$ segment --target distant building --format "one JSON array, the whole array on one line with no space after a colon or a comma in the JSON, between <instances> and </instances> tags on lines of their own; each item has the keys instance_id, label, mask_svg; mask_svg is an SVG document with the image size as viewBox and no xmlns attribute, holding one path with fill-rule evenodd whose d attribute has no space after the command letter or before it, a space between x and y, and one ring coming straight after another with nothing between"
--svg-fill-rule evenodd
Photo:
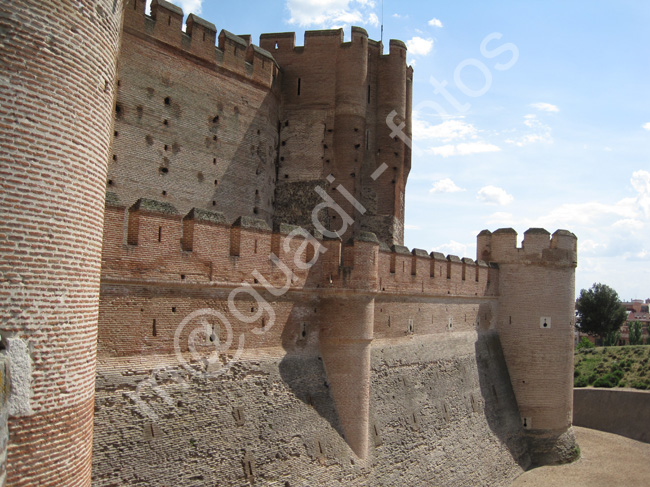
<instances>
[{"instance_id":1,"label":"distant building","mask_svg":"<svg viewBox=\"0 0 650 487\"><path fill-rule=\"evenodd\" d=\"M620 303L625 307L628 314L626 320L625 324L621 326L620 330L621 336L619 341L619 345L629 345L629 328L632 323L639 321L642 325L642 336L645 344L650 344L650 298L645 300L639 299L634 299L629 302ZM601 346L603 341L600 338L587 335L576 330L576 345L582 337L586 337L596 345Z\"/></svg>"},{"instance_id":2,"label":"distant building","mask_svg":"<svg viewBox=\"0 0 650 487\"><path fill-rule=\"evenodd\" d=\"M622 344L629 344L629 328L631 324L637 321L642 324L642 333L644 341L647 345L649 339L650 315L649 309L650 307L650 299L643 300L639 299L634 299L630 302L621 303L626 307L628 314L625 324L621 328L621 340Z\"/></svg>"}]
</instances>

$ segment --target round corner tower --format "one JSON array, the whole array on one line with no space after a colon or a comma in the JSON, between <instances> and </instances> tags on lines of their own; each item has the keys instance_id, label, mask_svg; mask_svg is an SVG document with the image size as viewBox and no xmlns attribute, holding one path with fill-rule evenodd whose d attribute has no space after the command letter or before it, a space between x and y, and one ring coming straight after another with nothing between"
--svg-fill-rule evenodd
<instances>
[{"instance_id":1,"label":"round corner tower","mask_svg":"<svg viewBox=\"0 0 650 487\"><path fill-rule=\"evenodd\" d=\"M499 268L499 298L497 327L521 416L522 425L526 431L533 463L538 465L563 463L575 457L575 439L571 430L573 405L573 380L575 269L577 262L577 239L572 233L560 229L552 235L542 228L531 228L525 232L522 247L517 249L517 232L509 228L491 233L485 230L478 236L477 258L497 263Z\"/></svg>"},{"instance_id":2,"label":"round corner tower","mask_svg":"<svg viewBox=\"0 0 650 487\"><path fill-rule=\"evenodd\" d=\"M0 132L2 188L0 195L0 319L0 332L10 363L12 389L9 403L8 486L90 486L97 329L102 235L107 164L112 134L116 64L123 12L122 0L81 0L72 2L16 0L0 5L0 57L3 63L0 88Z\"/></svg>"}]
</instances>

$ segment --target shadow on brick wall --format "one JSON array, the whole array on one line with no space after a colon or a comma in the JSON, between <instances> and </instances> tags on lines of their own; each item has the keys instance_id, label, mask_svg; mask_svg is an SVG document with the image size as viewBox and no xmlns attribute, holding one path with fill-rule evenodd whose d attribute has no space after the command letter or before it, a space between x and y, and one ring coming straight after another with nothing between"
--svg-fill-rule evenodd
<instances>
[{"instance_id":1,"label":"shadow on brick wall","mask_svg":"<svg viewBox=\"0 0 650 487\"><path fill-rule=\"evenodd\" d=\"M531 461L526 445L525 437L515 396L511 384L499 337L495 332L484 332L479 334L475 347L481 393L484 400L484 413L491 431L499 438L502 444L506 446L512 457L523 469L527 469Z\"/></svg>"}]
</instances>

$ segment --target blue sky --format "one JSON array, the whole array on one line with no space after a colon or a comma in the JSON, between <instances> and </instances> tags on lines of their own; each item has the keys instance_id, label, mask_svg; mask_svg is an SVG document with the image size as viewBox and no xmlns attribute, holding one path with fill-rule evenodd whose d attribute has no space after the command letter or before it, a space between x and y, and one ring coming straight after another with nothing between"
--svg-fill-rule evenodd
<instances>
[{"instance_id":1,"label":"blue sky","mask_svg":"<svg viewBox=\"0 0 650 487\"><path fill-rule=\"evenodd\" d=\"M552 232L559 228L572 230L579 238L579 263L576 279L576 292L598 281L614 287L623 299L650 298L650 47L650 2L643 0L524 1L518 0L446 2L385 0L383 8L384 43L393 38L405 41L409 47L408 61L415 67L413 163L406 194L406 246L475 258L475 237L479 230L513 226L521 236L527 228L541 226ZM381 0L306 0L227 2L204 0L174 0L186 13L195 12L218 27L239 34L251 34L256 41L263 32L296 31L298 44L302 44L304 30L343 27L348 38L351 24L365 27L373 39L380 39Z\"/></svg>"}]
</instances>

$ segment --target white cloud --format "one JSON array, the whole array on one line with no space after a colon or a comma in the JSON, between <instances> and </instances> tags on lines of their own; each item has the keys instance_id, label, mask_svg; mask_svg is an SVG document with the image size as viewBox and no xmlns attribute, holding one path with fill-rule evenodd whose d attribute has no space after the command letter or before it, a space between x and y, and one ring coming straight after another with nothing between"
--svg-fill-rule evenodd
<instances>
[{"instance_id":1,"label":"white cloud","mask_svg":"<svg viewBox=\"0 0 650 487\"><path fill-rule=\"evenodd\" d=\"M516 222L515 216L511 213L505 212L496 212L488 217L487 222L488 225L502 226L503 227L510 226L514 226Z\"/></svg>"},{"instance_id":2,"label":"white cloud","mask_svg":"<svg viewBox=\"0 0 650 487\"><path fill-rule=\"evenodd\" d=\"M203 0L168 0L172 3L182 8L185 17L191 13L197 14L197 15L202 13L202 8ZM147 4L146 11L149 11L151 0L147 0Z\"/></svg>"},{"instance_id":3,"label":"white cloud","mask_svg":"<svg viewBox=\"0 0 650 487\"><path fill-rule=\"evenodd\" d=\"M548 103L542 102L537 102L539 103L534 103L530 105L532 107L537 109L541 111L550 112L559 112L559 108L556 106Z\"/></svg>"},{"instance_id":4,"label":"white cloud","mask_svg":"<svg viewBox=\"0 0 650 487\"><path fill-rule=\"evenodd\" d=\"M287 0L286 4L290 14L289 23L298 25L302 27L314 26L325 27L339 27L343 25L357 24L362 25L370 24L375 26L379 24L379 20L375 12L371 11L377 6L373 0Z\"/></svg>"},{"instance_id":5,"label":"white cloud","mask_svg":"<svg viewBox=\"0 0 650 487\"><path fill-rule=\"evenodd\" d=\"M490 185L482 188L478 191L477 195L477 199L487 204L493 204L503 206L510 204L514 199L513 195L508 194L504 189L494 186Z\"/></svg>"},{"instance_id":6,"label":"white cloud","mask_svg":"<svg viewBox=\"0 0 650 487\"><path fill-rule=\"evenodd\" d=\"M629 230L635 231L643 229L645 225L642 221L632 218L626 218L617 221L611 225L616 228L622 231Z\"/></svg>"},{"instance_id":7,"label":"white cloud","mask_svg":"<svg viewBox=\"0 0 650 487\"><path fill-rule=\"evenodd\" d=\"M461 192L466 190L459 187L449 178L445 178L434 182L433 187L428 191L431 193L448 193Z\"/></svg>"},{"instance_id":8,"label":"white cloud","mask_svg":"<svg viewBox=\"0 0 650 487\"><path fill-rule=\"evenodd\" d=\"M636 198L636 203L646 219L650 217L650 172L644 170L640 170L633 173L631 180L631 185L638 194Z\"/></svg>"},{"instance_id":9,"label":"white cloud","mask_svg":"<svg viewBox=\"0 0 650 487\"><path fill-rule=\"evenodd\" d=\"M624 218L630 215L630 208L626 205L610 205L594 201L582 203L569 203L561 205L553 209L544 216L536 220L537 226L545 227L548 226L556 226L564 228L568 228L576 225L588 226L611 216Z\"/></svg>"},{"instance_id":10,"label":"white cloud","mask_svg":"<svg viewBox=\"0 0 650 487\"><path fill-rule=\"evenodd\" d=\"M537 116L534 114L528 114L523 117L526 119L536 119Z\"/></svg>"},{"instance_id":11,"label":"white cloud","mask_svg":"<svg viewBox=\"0 0 650 487\"><path fill-rule=\"evenodd\" d=\"M585 240L580 240L578 243L578 253L595 253L602 249L606 249L607 245L606 244L589 239Z\"/></svg>"},{"instance_id":12,"label":"white cloud","mask_svg":"<svg viewBox=\"0 0 650 487\"><path fill-rule=\"evenodd\" d=\"M430 53L433 47L434 42L433 39L426 39L416 36L406 42L408 50L410 55L426 55Z\"/></svg>"},{"instance_id":13,"label":"white cloud","mask_svg":"<svg viewBox=\"0 0 650 487\"><path fill-rule=\"evenodd\" d=\"M533 227L556 228L578 228L589 234L597 234L603 240L609 240L622 239L627 241L618 244L622 248L628 248L634 245L641 247L647 244L647 236L645 231L650 223L650 172L643 170L633 172L630 183L635 193L632 197L624 198L614 203L605 203L597 201L592 201L577 203L566 203L551 209L548 213L533 219L523 219L517 223Z\"/></svg>"},{"instance_id":14,"label":"white cloud","mask_svg":"<svg viewBox=\"0 0 650 487\"><path fill-rule=\"evenodd\" d=\"M413 114L413 136L414 140L432 139L441 139L446 142L456 139L463 138L467 136L474 136L477 132L476 128L472 125L461 120L457 119L448 120L436 125L432 125L426 121L419 118L417 112Z\"/></svg>"},{"instance_id":15,"label":"white cloud","mask_svg":"<svg viewBox=\"0 0 650 487\"><path fill-rule=\"evenodd\" d=\"M450 242L433 248L432 251L442 252L440 253L455 255L461 257L466 256L470 247L474 246L469 244L465 244L452 240Z\"/></svg>"},{"instance_id":16,"label":"white cloud","mask_svg":"<svg viewBox=\"0 0 650 487\"><path fill-rule=\"evenodd\" d=\"M648 122L646 123L641 127L644 129L650 131L650 122Z\"/></svg>"},{"instance_id":17,"label":"white cloud","mask_svg":"<svg viewBox=\"0 0 650 487\"><path fill-rule=\"evenodd\" d=\"M552 143L553 141L551 128L537 119L535 115L525 115L523 124L526 128L527 133L517 137L506 139L506 143L522 147L534 143Z\"/></svg>"},{"instance_id":18,"label":"white cloud","mask_svg":"<svg viewBox=\"0 0 650 487\"><path fill-rule=\"evenodd\" d=\"M413 225L405 224L404 227L407 230L415 230L413 231L421 230L421 227L417 225Z\"/></svg>"},{"instance_id":19,"label":"white cloud","mask_svg":"<svg viewBox=\"0 0 650 487\"><path fill-rule=\"evenodd\" d=\"M483 140L480 135L482 131L478 129L472 124L464 121L464 117L460 116L451 117L446 114L438 114L434 117L427 113L415 110L412 117L413 123L413 130L414 152L420 155L431 154L446 157L458 155L468 155L489 152L497 152L501 150L498 146ZM424 118L428 116L438 122L441 117L444 121L434 124ZM426 148L421 147L427 140L434 140L433 144Z\"/></svg>"},{"instance_id":20,"label":"white cloud","mask_svg":"<svg viewBox=\"0 0 650 487\"><path fill-rule=\"evenodd\" d=\"M442 22L438 19L436 18L432 18L428 23L429 26L435 27L442 28L443 26Z\"/></svg>"},{"instance_id":21,"label":"white cloud","mask_svg":"<svg viewBox=\"0 0 650 487\"><path fill-rule=\"evenodd\" d=\"M498 146L484 142L471 142L467 143L462 143L455 145L451 144L429 148L426 152L435 155L439 155L443 157L446 157L458 155L470 155L480 153L493 152L497 152L501 150Z\"/></svg>"}]
</instances>

